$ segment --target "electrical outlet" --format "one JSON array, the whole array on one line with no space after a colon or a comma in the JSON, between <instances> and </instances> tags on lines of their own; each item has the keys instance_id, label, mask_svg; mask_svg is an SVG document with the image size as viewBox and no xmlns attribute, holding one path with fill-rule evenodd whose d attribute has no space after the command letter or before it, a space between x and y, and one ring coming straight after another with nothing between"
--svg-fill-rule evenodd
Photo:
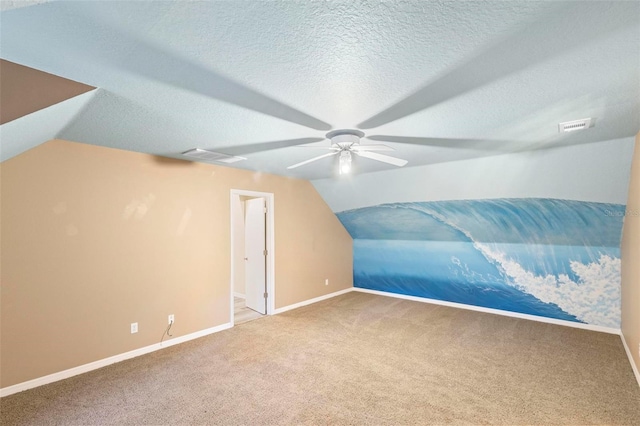
<instances>
[{"instance_id":1,"label":"electrical outlet","mask_svg":"<svg viewBox=\"0 0 640 426\"><path fill-rule=\"evenodd\" d=\"M131 323L131 334L137 333L138 331L138 324L137 322L135 323Z\"/></svg>"},{"instance_id":2,"label":"electrical outlet","mask_svg":"<svg viewBox=\"0 0 640 426\"><path fill-rule=\"evenodd\" d=\"M329 284L329 280L327 277L325 280L325 285L328 286Z\"/></svg>"},{"instance_id":3,"label":"electrical outlet","mask_svg":"<svg viewBox=\"0 0 640 426\"><path fill-rule=\"evenodd\" d=\"M168 314L168 324L170 324L174 323L175 319L174 314L170 314L169 316Z\"/></svg>"}]
</instances>

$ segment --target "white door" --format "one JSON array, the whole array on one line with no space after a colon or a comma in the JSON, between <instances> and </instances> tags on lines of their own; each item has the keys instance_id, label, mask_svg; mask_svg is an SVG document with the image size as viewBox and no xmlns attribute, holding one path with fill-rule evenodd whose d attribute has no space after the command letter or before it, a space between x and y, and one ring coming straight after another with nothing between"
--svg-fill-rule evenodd
<instances>
[{"instance_id":1,"label":"white door","mask_svg":"<svg viewBox=\"0 0 640 426\"><path fill-rule=\"evenodd\" d=\"M264 198L249 199L245 203L245 284L246 306L260 313L266 314L266 256L265 231L266 215L265 202Z\"/></svg>"}]
</instances>

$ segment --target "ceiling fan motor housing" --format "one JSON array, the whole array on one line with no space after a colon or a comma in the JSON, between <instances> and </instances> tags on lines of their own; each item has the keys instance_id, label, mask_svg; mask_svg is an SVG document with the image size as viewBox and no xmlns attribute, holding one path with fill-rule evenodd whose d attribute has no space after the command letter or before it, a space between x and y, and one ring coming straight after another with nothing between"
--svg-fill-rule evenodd
<instances>
[{"instance_id":1,"label":"ceiling fan motor housing","mask_svg":"<svg viewBox=\"0 0 640 426\"><path fill-rule=\"evenodd\" d=\"M356 130L338 130L336 131L330 132L326 135L331 141L333 145L336 145L344 149L348 148L351 146L360 144L360 140L364 135L364 133Z\"/></svg>"}]
</instances>

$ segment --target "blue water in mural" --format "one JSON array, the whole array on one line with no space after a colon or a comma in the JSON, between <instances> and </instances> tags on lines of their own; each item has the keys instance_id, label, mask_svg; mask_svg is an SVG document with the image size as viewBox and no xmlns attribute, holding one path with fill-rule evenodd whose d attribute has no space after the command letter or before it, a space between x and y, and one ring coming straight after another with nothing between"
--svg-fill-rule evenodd
<instances>
[{"instance_id":1,"label":"blue water in mural","mask_svg":"<svg viewBox=\"0 0 640 426\"><path fill-rule=\"evenodd\" d=\"M341 212L338 217L354 239L354 285L358 287L442 300L609 327L620 328L620 243L625 205L549 199L496 199L492 200L467 200L387 204Z\"/></svg>"}]
</instances>

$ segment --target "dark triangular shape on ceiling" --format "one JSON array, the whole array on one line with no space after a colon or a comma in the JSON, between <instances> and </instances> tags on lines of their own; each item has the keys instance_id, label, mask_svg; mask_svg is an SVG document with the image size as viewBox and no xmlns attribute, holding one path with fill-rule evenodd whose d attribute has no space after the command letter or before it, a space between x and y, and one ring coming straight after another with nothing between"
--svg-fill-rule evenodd
<instances>
[{"instance_id":1,"label":"dark triangular shape on ceiling","mask_svg":"<svg viewBox=\"0 0 640 426\"><path fill-rule=\"evenodd\" d=\"M94 87L4 60L0 60L0 125L58 103L95 89Z\"/></svg>"}]
</instances>

